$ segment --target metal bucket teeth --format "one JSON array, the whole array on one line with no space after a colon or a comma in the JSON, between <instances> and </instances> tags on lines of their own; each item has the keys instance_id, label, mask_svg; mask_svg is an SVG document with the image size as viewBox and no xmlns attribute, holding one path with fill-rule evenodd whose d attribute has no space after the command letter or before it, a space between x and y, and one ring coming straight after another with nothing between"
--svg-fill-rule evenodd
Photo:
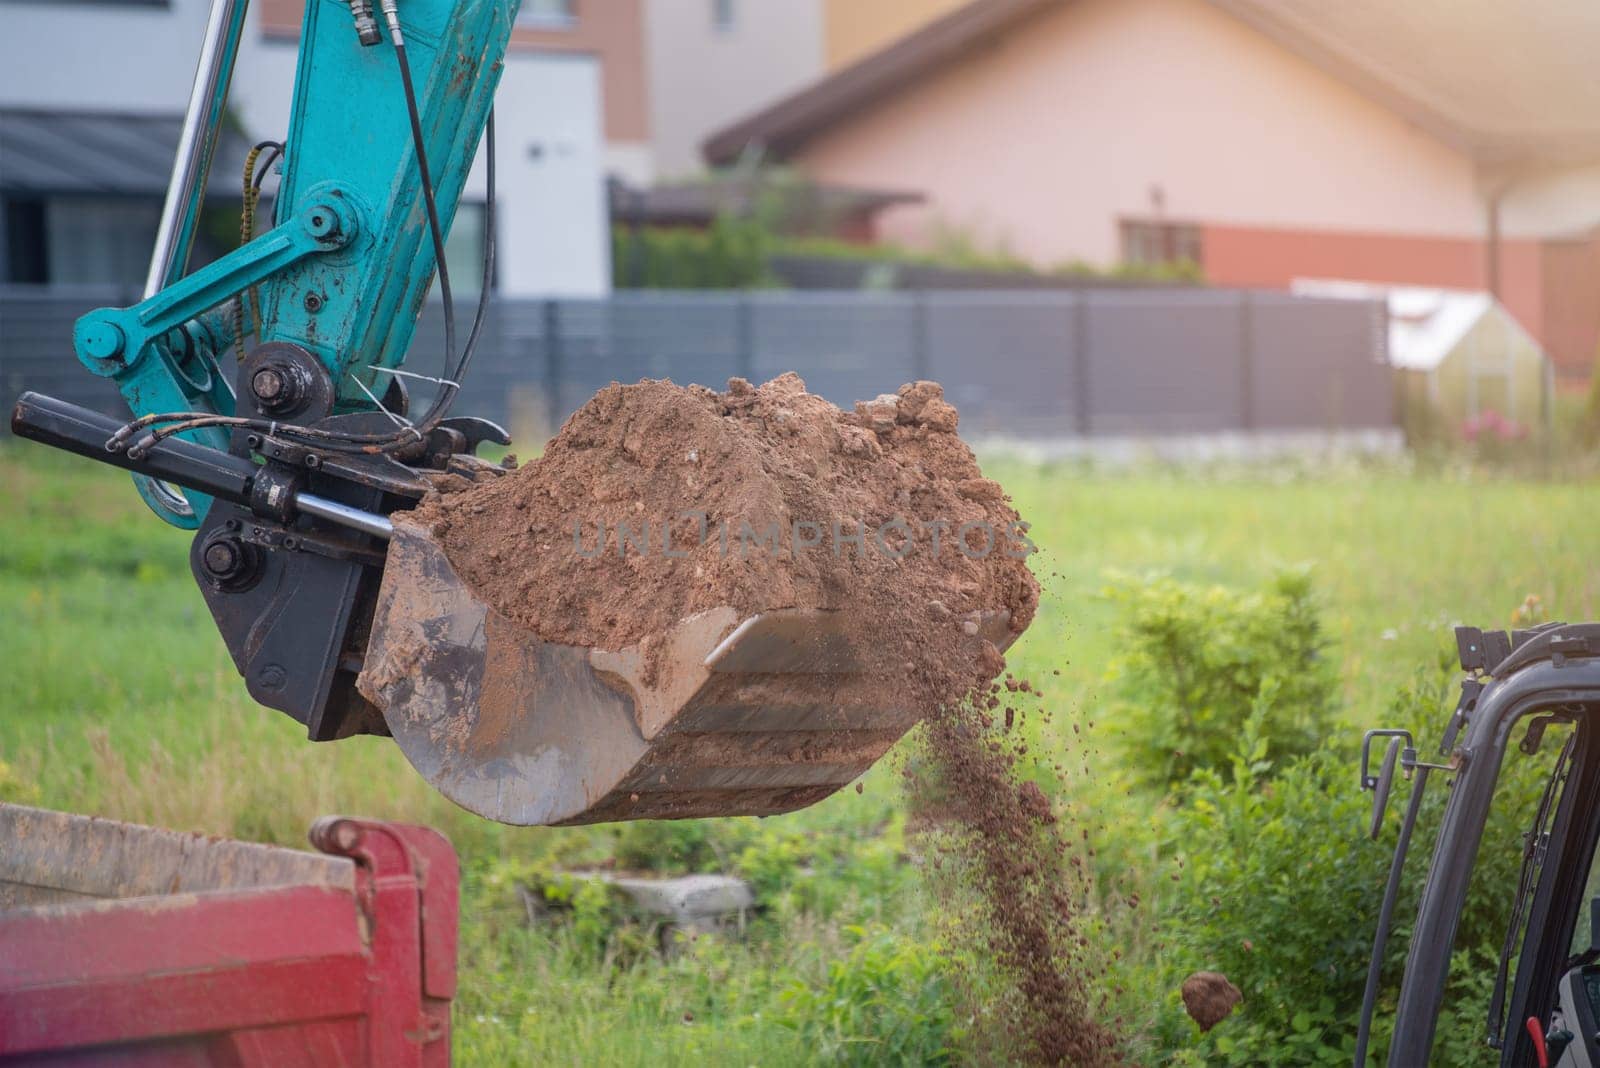
<instances>
[{"instance_id":1,"label":"metal bucket teeth","mask_svg":"<svg viewBox=\"0 0 1600 1068\"><path fill-rule=\"evenodd\" d=\"M885 655L864 636L851 634L837 613L788 609L740 619L732 608L713 609L685 620L647 655L638 648L608 651L545 642L476 598L424 530L402 519L396 522L359 689L382 710L395 740L423 777L457 804L493 820L518 825L572 824L631 819L774 814L811 805L861 775L926 711L910 705L908 688L882 684ZM979 634L1003 647L1010 636L1005 612L984 619Z\"/></svg>"}]
</instances>

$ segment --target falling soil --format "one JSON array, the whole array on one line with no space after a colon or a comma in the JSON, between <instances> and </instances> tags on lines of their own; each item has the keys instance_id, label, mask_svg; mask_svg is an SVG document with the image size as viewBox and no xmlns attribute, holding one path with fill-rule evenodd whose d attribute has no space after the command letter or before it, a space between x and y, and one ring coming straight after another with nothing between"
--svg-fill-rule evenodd
<instances>
[{"instance_id":1,"label":"falling soil","mask_svg":"<svg viewBox=\"0 0 1600 1068\"><path fill-rule=\"evenodd\" d=\"M845 412L807 392L800 378L789 373L759 387L735 378L725 393L657 381L606 387L570 418L541 457L501 478L446 487L417 508L461 577L496 610L550 641L611 650L641 646L649 682L652 645L685 617L727 605L741 617L788 607L836 611L870 654L886 701L912 700L924 711L932 781L946 813L961 829L964 876L985 902L987 954L1018 989L1018 1019L1009 1020L1030 1058L1043 1063L1097 1064L1113 1059L1111 1037L1092 1020L1074 901L1064 888L1065 842L1043 791L1016 778L1018 754L995 715L1002 689L992 681L1005 670L1001 649L1028 625L1038 605L1038 586L1027 566L1026 527L956 433L957 414L934 382L917 382Z\"/></svg>"},{"instance_id":2,"label":"falling soil","mask_svg":"<svg viewBox=\"0 0 1600 1068\"><path fill-rule=\"evenodd\" d=\"M1114 1038L1097 1020L1105 1006L1092 1000L1091 979L1104 972L1104 954L1085 937L1080 926L1082 890L1086 882L1085 860L1038 784L1018 781L1028 762L1028 747L1016 725L1025 713L1021 703L1000 706L1017 692L1008 676L1006 687L992 682L926 719L923 736L932 767L908 766L908 784L919 826L940 852L937 869L959 881L957 889L974 890L988 921L975 932L958 928L953 937L995 964L1015 986L1018 998L997 1008L1002 1029L1021 1039L1021 1056L1036 1063L1091 1066L1121 1063Z\"/></svg>"}]
</instances>

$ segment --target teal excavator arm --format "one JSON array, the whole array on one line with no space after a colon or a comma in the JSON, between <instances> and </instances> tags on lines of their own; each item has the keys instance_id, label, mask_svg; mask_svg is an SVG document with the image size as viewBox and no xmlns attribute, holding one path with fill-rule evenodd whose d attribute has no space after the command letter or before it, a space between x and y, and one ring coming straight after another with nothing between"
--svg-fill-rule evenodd
<instances>
[{"instance_id":1,"label":"teal excavator arm","mask_svg":"<svg viewBox=\"0 0 1600 1068\"><path fill-rule=\"evenodd\" d=\"M384 396L400 397L397 376L437 269L429 201L442 236L447 234L491 106L519 0L383 0L377 12L369 0L307 0L274 228L210 265L184 273L243 27L245 0L215 0L144 299L133 307L96 309L77 322L73 344L84 367L115 382L136 417L170 413L235 417L235 397L222 370L239 323L231 304L253 291L260 309L259 340L276 356L255 362L240 388L260 382L255 400L268 417L285 416L306 393L327 394L333 413L372 410ZM135 474L145 498L162 518L181 526L199 526L210 498L192 489L179 496L148 476ZM229 426L212 422L176 432L182 437L219 450L228 448ZM427 197L418 155L427 159L432 195Z\"/></svg>"},{"instance_id":2,"label":"teal excavator arm","mask_svg":"<svg viewBox=\"0 0 1600 1068\"><path fill-rule=\"evenodd\" d=\"M492 266L493 166L491 105L520 0L306 0L289 130L280 146L281 176L270 229L206 266L187 271L206 179L244 26L245 0L214 0L144 299L131 307L92 310L75 324L73 346L84 367L115 382L134 415L126 422L31 392L18 399L11 422L16 434L131 470L147 503L168 522L196 531L189 556L203 596L254 699L301 719L313 740L386 730L379 712L356 691L395 512L413 506L441 470L492 477L471 452L483 441L510 442L498 426L449 412L484 315L482 302L468 337L456 337L454 307L440 256L472 159L488 128L490 181L485 279ZM424 366L438 386L424 410L412 413L401 372L420 312L436 278L446 307L446 352Z\"/></svg>"}]
</instances>

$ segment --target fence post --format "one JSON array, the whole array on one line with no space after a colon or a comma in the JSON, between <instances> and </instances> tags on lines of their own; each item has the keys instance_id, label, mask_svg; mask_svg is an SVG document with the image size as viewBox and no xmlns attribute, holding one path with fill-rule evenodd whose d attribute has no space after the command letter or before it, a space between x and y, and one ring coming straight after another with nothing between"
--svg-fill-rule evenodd
<instances>
[{"instance_id":1,"label":"fence post","mask_svg":"<svg viewBox=\"0 0 1600 1068\"><path fill-rule=\"evenodd\" d=\"M1072 330L1074 342L1074 384L1075 418L1078 435L1087 438L1092 434L1092 409L1090 393L1090 351L1088 321L1088 292L1079 292L1071 296L1073 313Z\"/></svg>"},{"instance_id":2,"label":"fence post","mask_svg":"<svg viewBox=\"0 0 1600 1068\"><path fill-rule=\"evenodd\" d=\"M563 375L562 360L562 344L558 301L554 298L547 298L543 301L542 314L542 326L544 335L546 360L545 374L546 414L550 433L553 437L561 426L563 415L561 388Z\"/></svg>"},{"instance_id":3,"label":"fence post","mask_svg":"<svg viewBox=\"0 0 1600 1068\"><path fill-rule=\"evenodd\" d=\"M736 307L736 342L735 367L738 376L753 381L754 370L754 328L753 319L754 311L748 291L739 290Z\"/></svg>"},{"instance_id":4,"label":"fence post","mask_svg":"<svg viewBox=\"0 0 1600 1068\"><path fill-rule=\"evenodd\" d=\"M1239 355L1240 377L1239 385L1240 415L1241 430L1250 431L1256 430L1255 395L1255 351L1253 325L1253 308L1251 295L1248 290L1241 290L1239 304L1240 351Z\"/></svg>"},{"instance_id":5,"label":"fence post","mask_svg":"<svg viewBox=\"0 0 1600 1068\"><path fill-rule=\"evenodd\" d=\"M928 380L932 378L930 370L930 355L928 349L928 304L926 291L918 289L912 293L911 351L913 374L913 381Z\"/></svg>"}]
</instances>

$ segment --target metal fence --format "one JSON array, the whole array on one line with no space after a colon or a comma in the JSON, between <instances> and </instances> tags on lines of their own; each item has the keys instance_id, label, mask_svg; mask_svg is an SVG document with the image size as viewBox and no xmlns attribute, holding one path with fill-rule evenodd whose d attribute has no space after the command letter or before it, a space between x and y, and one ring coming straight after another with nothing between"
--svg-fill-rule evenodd
<instances>
[{"instance_id":1,"label":"metal fence","mask_svg":"<svg viewBox=\"0 0 1600 1068\"><path fill-rule=\"evenodd\" d=\"M624 292L599 300L502 300L496 303L457 410L543 430L556 425L604 384L650 377L719 386L734 374L759 381L793 369L814 391L845 407L923 377L939 380L960 409L966 435L1051 440L1281 432L1341 432L1391 429L1396 423L1381 303L1304 298L1268 292L1175 288L1060 292ZM108 382L84 372L70 350L72 320L93 307L132 299L127 293L0 286L0 400L31 388L112 412L119 404ZM442 326L435 306L420 324L408 366L428 374L442 361Z\"/></svg>"}]
</instances>

